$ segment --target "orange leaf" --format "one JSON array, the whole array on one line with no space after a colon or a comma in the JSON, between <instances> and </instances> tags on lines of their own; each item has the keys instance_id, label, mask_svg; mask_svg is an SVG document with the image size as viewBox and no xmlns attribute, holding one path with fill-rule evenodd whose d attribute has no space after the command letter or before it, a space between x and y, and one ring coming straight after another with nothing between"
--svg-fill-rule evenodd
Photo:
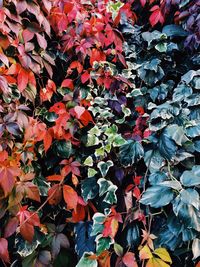
<instances>
[{"instance_id":1,"label":"orange leaf","mask_svg":"<svg viewBox=\"0 0 200 267\"><path fill-rule=\"evenodd\" d=\"M23 92L24 90L27 86L29 78L28 71L24 70L26 69L21 68L19 72L17 77L18 87L20 92Z\"/></svg>"},{"instance_id":2,"label":"orange leaf","mask_svg":"<svg viewBox=\"0 0 200 267\"><path fill-rule=\"evenodd\" d=\"M56 205L60 203L62 199L62 193L61 188L59 184L54 184L48 191L48 196L49 200L48 201L50 205Z\"/></svg>"},{"instance_id":3,"label":"orange leaf","mask_svg":"<svg viewBox=\"0 0 200 267\"><path fill-rule=\"evenodd\" d=\"M98 257L98 263L99 265L97 266L102 267L108 267L112 266L110 264L110 260L111 256L109 251L106 250L102 252Z\"/></svg>"},{"instance_id":4,"label":"orange leaf","mask_svg":"<svg viewBox=\"0 0 200 267\"><path fill-rule=\"evenodd\" d=\"M53 140L51 132L51 129L48 129L45 134L43 139L44 145L44 149L46 153L47 151L50 147L52 143Z\"/></svg>"},{"instance_id":5,"label":"orange leaf","mask_svg":"<svg viewBox=\"0 0 200 267\"><path fill-rule=\"evenodd\" d=\"M63 187L63 193L64 199L67 205L68 210L69 209L73 209L76 210L78 202L78 196L76 192L71 186L65 185Z\"/></svg>"},{"instance_id":6,"label":"orange leaf","mask_svg":"<svg viewBox=\"0 0 200 267\"><path fill-rule=\"evenodd\" d=\"M63 177L62 175L55 175L57 174L46 177L47 179L47 181L60 181L64 178Z\"/></svg>"}]
</instances>

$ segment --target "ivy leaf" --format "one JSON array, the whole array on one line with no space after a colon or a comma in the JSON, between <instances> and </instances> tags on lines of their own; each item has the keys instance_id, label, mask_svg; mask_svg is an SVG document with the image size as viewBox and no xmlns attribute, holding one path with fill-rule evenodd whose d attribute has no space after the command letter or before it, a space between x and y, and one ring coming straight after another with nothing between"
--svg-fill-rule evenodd
<instances>
[{"instance_id":1,"label":"ivy leaf","mask_svg":"<svg viewBox=\"0 0 200 267\"><path fill-rule=\"evenodd\" d=\"M119 150L119 159L121 163L125 166L129 166L135 163L141 159L144 155L144 150L142 146L139 142L131 140L128 140L126 144L122 145Z\"/></svg>"},{"instance_id":2,"label":"ivy leaf","mask_svg":"<svg viewBox=\"0 0 200 267\"><path fill-rule=\"evenodd\" d=\"M102 253L104 251L109 249L111 244L113 243L112 239L109 237L103 237L101 234L97 236L95 240L96 244L96 248L97 252L98 255Z\"/></svg>"},{"instance_id":3,"label":"ivy leaf","mask_svg":"<svg viewBox=\"0 0 200 267\"><path fill-rule=\"evenodd\" d=\"M189 188L188 189L182 190L180 193L181 200L186 204L192 205L193 206L198 210L200 207L199 196L198 192L195 189Z\"/></svg>"},{"instance_id":4,"label":"ivy leaf","mask_svg":"<svg viewBox=\"0 0 200 267\"><path fill-rule=\"evenodd\" d=\"M196 186L200 184L200 167L199 165L195 165L195 167L194 165L191 171L184 171L180 178L181 183L185 186L189 187L190 186Z\"/></svg>"},{"instance_id":5,"label":"ivy leaf","mask_svg":"<svg viewBox=\"0 0 200 267\"><path fill-rule=\"evenodd\" d=\"M103 201L107 203L112 204L117 202L117 198L115 193L117 189L117 186L112 183L112 182L107 180L103 178L99 178L97 183L99 184L99 196L101 196L105 194L106 192L106 196L105 196Z\"/></svg>"},{"instance_id":6,"label":"ivy leaf","mask_svg":"<svg viewBox=\"0 0 200 267\"><path fill-rule=\"evenodd\" d=\"M169 24L171 25L167 25L163 27L162 32L165 34L169 37L184 37L188 35L188 31L187 33L180 25L173 24Z\"/></svg>"},{"instance_id":7,"label":"ivy leaf","mask_svg":"<svg viewBox=\"0 0 200 267\"><path fill-rule=\"evenodd\" d=\"M159 141L159 150L162 156L167 159L170 160L171 160L174 155L175 155L177 148L177 146L176 146L174 141L172 139L168 134L166 128L163 133L161 135ZM176 138L175 136L174 138Z\"/></svg>"},{"instance_id":8,"label":"ivy leaf","mask_svg":"<svg viewBox=\"0 0 200 267\"><path fill-rule=\"evenodd\" d=\"M86 222L80 222L76 224L74 229L75 231L76 251L80 257L86 252L94 252L95 250L95 242L94 244L95 239L92 235L91 237L92 227L92 222L88 221Z\"/></svg>"},{"instance_id":9,"label":"ivy leaf","mask_svg":"<svg viewBox=\"0 0 200 267\"><path fill-rule=\"evenodd\" d=\"M81 185L81 188L82 196L86 202L90 199L94 199L98 193L99 190L96 178L95 177L92 177L88 178L84 180L83 181Z\"/></svg>"},{"instance_id":10,"label":"ivy leaf","mask_svg":"<svg viewBox=\"0 0 200 267\"><path fill-rule=\"evenodd\" d=\"M97 267L98 265L98 263L96 259L95 260L95 256L91 251L90 253L86 252L85 252L76 266L77 267Z\"/></svg>"},{"instance_id":11,"label":"ivy leaf","mask_svg":"<svg viewBox=\"0 0 200 267\"><path fill-rule=\"evenodd\" d=\"M145 205L149 205L152 207L157 208L162 207L167 205L173 200L174 196L174 194L171 188L170 188L157 185L150 187L146 190L142 196L142 197L139 202ZM161 196L163 197L160 197Z\"/></svg>"},{"instance_id":12,"label":"ivy leaf","mask_svg":"<svg viewBox=\"0 0 200 267\"><path fill-rule=\"evenodd\" d=\"M108 162L100 161L97 165L97 166L99 169L103 177L105 177L110 168L111 167L113 166L113 162L110 160L106 161Z\"/></svg>"},{"instance_id":13,"label":"ivy leaf","mask_svg":"<svg viewBox=\"0 0 200 267\"><path fill-rule=\"evenodd\" d=\"M114 243L114 249L115 253L119 256L122 256L123 254L123 250L122 246L116 243Z\"/></svg>"},{"instance_id":14,"label":"ivy leaf","mask_svg":"<svg viewBox=\"0 0 200 267\"><path fill-rule=\"evenodd\" d=\"M54 149L57 155L62 158L69 158L71 156L72 152L72 146L70 141L60 140L62 141L56 141L54 144Z\"/></svg>"}]
</instances>

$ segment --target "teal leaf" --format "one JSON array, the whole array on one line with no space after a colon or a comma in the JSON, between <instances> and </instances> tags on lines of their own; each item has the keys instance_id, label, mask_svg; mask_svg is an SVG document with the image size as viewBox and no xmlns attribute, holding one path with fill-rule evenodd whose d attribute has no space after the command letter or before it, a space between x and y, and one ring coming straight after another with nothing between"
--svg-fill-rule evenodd
<instances>
[{"instance_id":1,"label":"teal leaf","mask_svg":"<svg viewBox=\"0 0 200 267\"><path fill-rule=\"evenodd\" d=\"M171 25L167 25L163 27L162 32L168 36L169 37L184 37L188 35L188 33L183 29L184 28L180 26L175 24L169 24Z\"/></svg>"},{"instance_id":2,"label":"teal leaf","mask_svg":"<svg viewBox=\"0 0 200 267\"><path fill-rule=\"evenodd\" d=\"M110 160L106 161L108 162L100 161L97 165L97 166L99 169L103 177L105 177L110 168L111 167L113 166L113 162Z\"/></svg>"},{"instance_id":3,"label":"teal leaf","mask_svg":"<svg viewBox=\"0 0 200 267\"><path fill-rule=\"evenodd\" d=\"M144 150L142 146L139 142L131 140L128 140L127 143L121 146L119 152L119 159L123 166L129 166L135 163L141 159L144 155Z\"/></svg>"},{"instance_id":4,"label":"teal leaf","mask_svg":"<svg viewBox=\"0 0 200 267\"><path fill-rule=\"evenodd\" d=\"M169 160L171 160L174 155L175 157L176 150L177 152L177 147L175 143L169 135L168 136L167 130L164 130L160 137L159 142L159 150L161 155L165 158Z\"/></svg>"},{"instance_id":5,"label":"teal leaf","mask_svg":"<svg viewBox=\"0 0 200 267\"><path fill-rule=\"evenodd\" d=\"M82 181L81 186L81 190L82 196L86 202L91 199L94 199L98 193L99 188L98 187L97 181L95 177L89 177L91 178L86 178L86 179Z\"/></svg>"},{"instance_id":6,"label":"teal leaf","mask_svg":"<svg viewBox=\"0 0 200 267\"><path fill-rule=\"evenodd\" d=\"M88 253L90 252L85 252L76 266L77 267L97 267L98 265L98 263L96 259L91 259L90 256L95 255L92 252Z\"/></svg>"},{"instance_id":7,"label":"teal leaf","mask_svg":"<svg viewBox=\"0 0 200 267\"><path fill-rule=\"evenodd\" d=\"M103 237L101 234L97 236L95 240L96 242L96 250L98 255L102 253L104 250L108 250L109 249L111 244L113 244L113 240L109 237Z\"/></svg>"},{"instance_id":8,"label":"teal leaf","mask_svg":"<svg viewBox=\"0 0 200 267\"><path fill-rule=\"evenodd\" d=\"M147 189L142 196L142 197L139 202L145 205L149 205L152 207L157 208L162 207L167 205L173 200L174 196L174 194L171 188L160 186L156 185L148 188Z\"/></svg>"},{"instance_id":9,"label":"teal leaf","mask_svg":"<svg viewBox=\"0 0 200 267\"><path fill-rule=\"evenodd\" d=\"M200 165L197 165L193 166L193 167L191 171L184 171L180 178L181 183L185 186L188 187L192 186L196 186L200 185Z\"/></svg>"}]
</instances>

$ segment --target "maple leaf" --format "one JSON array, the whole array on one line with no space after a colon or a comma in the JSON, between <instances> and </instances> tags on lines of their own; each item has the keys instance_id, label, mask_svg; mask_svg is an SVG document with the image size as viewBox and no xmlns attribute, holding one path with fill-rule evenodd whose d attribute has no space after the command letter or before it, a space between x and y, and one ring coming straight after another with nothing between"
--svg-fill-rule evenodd
<instances>
[{"instance_id":1,"label":"maple leaf","mask_svg":"<svg viewBox=\"0 0 200 267\"><path fill-rule=\"evenodd\" d=\"M31 212L27 210L28 206L22 206L17 214L17 218L19 219L20 225L20 233L24 239L31 243L33 239L34 235L34 226L40 226L40 222L39 218L37 214L33 212Z\"/></svg>"},{"instance_id":2,"label":"maple leaf","mask_svg":"<svg viewBox=\"0 0 200 267\"><path fill-rule=\"evenodd\" d=\"M154 234L151 234L146 231L143 229L142 230L142 234L143 232L142 236L143 238L141 244L144 244L146 242L149 247L153 250L154 250L153 240L157 238Z\"/></svg>"},{"instance_id":3,"label":"maple leaf","mask_svg":"<svg viewBox=\"0 0 200 267\"><path fill-rule=\"evenodd\" d=\"M65 202L67 205L67 209L74 209L76 212L78 201L78 195L76 191L70 186L68 185L64 185L63 188L63 195Z\"/></svg>"},{"instance_id":4,"label":"maple leaf","mask_svg":"<svg viewBox=\"0 0 200 267\"><path fill-rule=\"evenodd\" d=\"M68 159L70 160L63 160L59 163L62 165L64 165L66 166L62 168L61 173L62 176L66 176L70 173L71 173L77 176L80 176L80 169L79 171L80 163L77 161L73 161L73 158Z\"/></svg>"},{"instance_id":5,"label":"maple leaf","mask_svg":"<svg viewBox=\"0 0 200 267\"><path fill-rule=\"evenodd\" d=\"M8 263L10 262L8 250L8 241L4 238L0 238L0 260L1 258L4 262Z\"/></svg>"}]
</instances>

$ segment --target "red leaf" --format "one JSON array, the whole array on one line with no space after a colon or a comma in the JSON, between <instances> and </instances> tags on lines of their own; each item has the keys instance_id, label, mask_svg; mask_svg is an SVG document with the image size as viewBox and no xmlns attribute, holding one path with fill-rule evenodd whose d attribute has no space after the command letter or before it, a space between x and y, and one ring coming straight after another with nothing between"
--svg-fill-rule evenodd
<instances>
[{"instance_id":1,"label":"red leaf","mask_svg":"<svg viewBox=\"0 0 200 267\"><path fill-rule=\"evenodd\" d=\"M150 17L149 20L152 27L156 25L159 21L162 25L164 22L164 16L163 16L159 6L155 5L156 6L152 7L150 11L152 11L153 12Z\"/></svg>"},{"instance_id":2,"label":"red leaf","mask_svg":"<svg viewBox=\"0 0 200 267\"><path fill-rule=\"evenodd\" d=\"M72 217L71 221L74 223L81 222L79 221L84 221L85 217L85 207L79 204L77 206L76 212L74 209L72 213Z\"/></svg>"},{"instance_id":3,"label":"red leaf","mask_svg":"<svg viewBox=\"0 0 200 267\"><path fill-rule=\"evenodd\" d=\"M63 193L64 199L67 205L67 209L72 209L76 210L78 202L78 196L76 192L71 186L65 185L63 187Z\"/></svg>"},{"instance_id":4,"label":"red leaf","mask_svg":"<svg viewBox=\"0 0 200 267\"><path fill-rule=\"evenodd\" d=\"M67 79L63 80L63 81L61 85L61 87L65 87L71 89L69 90L73 90L74 89L73 80L71 79Z\"/></svg>"},{"instance_id":5,"label":"red leaf","mask_svg":"<svg viewBox=\"0 0 200 267\"><path fill-rule=\"evenodd\" d=\"M52 143L53 138L52 137L50 129L51 130L50 128L49 130L47 130L44 136L43 143L44 141L44 149L46 153L47 151L50 147Z\"/></svg>"},{"instance_id":6,"label":"red leaf","mask_svg":"<svg viewBox=\"0 0 200 267\"><path fill-rule=\"evenodd\" d=\"M64 178L63 177L62 175L52 175L47 177L47 181L60 181Z\"/></svg>"},{"instance_id":7,"label":"red leaf","mask_svg":"<svg viewBox=\"0 0 200 267\"><path fill-rule=\"evenodd\" d=\"M84 126L87 126L89 122L90 122L94 123L93 119L89 111L84 108L85 107L76 106L74 109L76 113L77 117L81 122Z\"/></svg>"},{"instance_id":8,"label":"red leaf","mask_svg":"<svg viewBox=\"0 0 200 267\"><path fill-rule=\"evenodd\" d=\"M86 83L90 78L90 73L89 75L88 71L85 71L81 76L81 81L82 83Z\"/></svg>"},{"instance_id":9,"label":"red leaf","mask_svg":"<svg viewBox=\"0 0 200 267\"><path fill-rule=\"evenodd\" d=\"M9 166L0 166L0 185L2 188L4 192L5 196L7 196L12 190L15 183L15 179L21 172L19 168L17 167L11 166L7 165Z\"/></svg>"},{"instance_id":10,"label":"red leaf","mask_svg":"<svg viewBox=\"0 0 200 267\"><path fill-rule=\"evenodd\" d=\"M4 261L8 263L9 263L10 259L9 260L8 245L8 241L4 238L0 238L0 258Z\"/></svg>"},{"instance_id":11,"label":"red leaf","mask_svg":"<svg viewBox=\"0 0 200 267\"><path fill-rule=\"evenodd\" d=\"M24 90L27 86L29 78L28 72L22 68L21 68L17 77L18 87L20 92L23 92Z\"/></svg>"},{"instance_id":12,"label":"red leaf","mask_svg":"<svg viewBox=\"0 0 200 267\"><path fill-rule=\"evenodd\" d=\"M127 266L125 267L138 267L138 265L135 258L135 254L131 252L127 252L123 257L122 259L123 263Z\"/></svg>"},{"instance_id":13,"label":"red leaf","mask_svg":"<svg viewBox=\"0 0 200 267\"><path fill-rule=\"evenodd\" d=\"M137 200L139 200L141 195L140 189L136 186L133 191L133 196L135 196Z\"/></svg>"},{"instance_id":14,"label":"red leaf","mask_svg":"<svg viewBox=\"0 0 200 267\"><path fill-rule=\"evenodd\" d=\"M22 206L17 214L18 220L19 218L20 226L20 233L23 237L23 238L31 243L33 239L34 235L34 226L40 226L40 221L38 215L32 212L29 212L27 209L28 206Z\"/></svg>"},{"instance_id":15,"label":"red leaf","mask_svg":"<svg viewBox=\"0 0 200 267\"><path fill-rule=\"evenodd\" d=\"M4 237L7 238L13 234L16 230L18 226L19 222L19 220L15 217L12 218L11 217L5 227L4 233Z\"/></svg>"},{"instance_id":16,"label":"red leaf","mask_svg":"<svg viewBox=\"0 0 200 267\"><path fill-rule=\"evenodd\" d=\"M103 237L107 237L109 236L113 238L114 238L118 230L119 225L118 221L115 217L111 216L112 217L108 217L105 222L104 225L104 229L102 233L103 235Z\"/></svg>"}]
</instances>

